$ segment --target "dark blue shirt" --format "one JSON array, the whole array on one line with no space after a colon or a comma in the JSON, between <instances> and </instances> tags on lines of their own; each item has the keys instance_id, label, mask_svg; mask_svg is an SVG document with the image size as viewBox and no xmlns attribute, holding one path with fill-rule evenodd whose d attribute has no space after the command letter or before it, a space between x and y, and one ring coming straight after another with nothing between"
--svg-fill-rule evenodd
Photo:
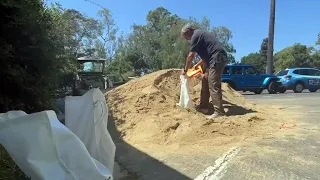
<instances>
[{"instance_id":1,"label":"dark blue shirt","mask_svg":"<svg viewBox=\"0 0 320 180\"><path fill-rule=\"evenodd\" d=\"M190 43L191 45L190 50L191 52L195 52L200 56L202 60L206 63L207 67L211 67L215 64L216 58L219 53L223 53L224 55L228 55L227 54L223 47L218 40L213 32L206 31L202 30L195 30L194 33L191 38Z\"/></svg>"}]
</instances>

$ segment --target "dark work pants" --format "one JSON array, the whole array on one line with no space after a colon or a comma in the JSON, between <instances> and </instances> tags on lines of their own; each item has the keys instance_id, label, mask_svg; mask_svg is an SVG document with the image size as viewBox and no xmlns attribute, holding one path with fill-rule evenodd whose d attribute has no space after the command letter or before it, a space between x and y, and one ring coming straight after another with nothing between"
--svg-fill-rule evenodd
<instances>
[{"instance_id":1,"label":"dark work pants","mask_svg":"<svg viewBox=\"0 0 320 180\"><path fill-rule=\"evenodd\" d=\"M222 54L218 54L217 57L215 66L210 68L206 69L205 75L202 79L202 85L200 99L200 108L208 109L209 107L209 101L210 95L212 100L212 104L214 108L214 112L223 114L224 113L225 113L222 103L222 99L221 80L224 68L226 66L227 62L227 57Z\"/></svg>"}]
</instances>

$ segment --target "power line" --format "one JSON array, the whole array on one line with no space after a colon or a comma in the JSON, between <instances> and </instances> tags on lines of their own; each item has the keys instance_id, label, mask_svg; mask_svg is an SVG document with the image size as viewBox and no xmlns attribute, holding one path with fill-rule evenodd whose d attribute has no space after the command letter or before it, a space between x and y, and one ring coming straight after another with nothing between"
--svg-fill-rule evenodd
<instances>
[{"instance_id":1,"label":"power line","mask_svg":"<svg viewBox=\"0 0 320 180\"><path fill-rule=\"evenodd\" d=\"M90 0L83 0L86 1L95 5L103 9L107 9L106 8L97 3Z\"/></svg>"}]
</instances>

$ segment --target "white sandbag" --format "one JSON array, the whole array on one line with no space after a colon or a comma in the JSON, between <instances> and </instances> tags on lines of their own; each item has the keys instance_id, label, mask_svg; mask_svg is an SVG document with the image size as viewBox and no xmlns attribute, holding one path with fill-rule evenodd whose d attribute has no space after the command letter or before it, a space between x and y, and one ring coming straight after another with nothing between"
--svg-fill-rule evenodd
<instances>
[{"instance_id":1,"label":"white sandbag","mask_svg":"<svg viewBox=\"0 0 320 180\"><path fill-rule=\"evenodd\" d=\"M115 153L116 148L107 128L108 118L108 109L106 104L105 97L101 91L97 88L93 88L86 93L82 96L69 96L65 98L65 124L74 134L78 136L85 145L91 156L107 167L113 173Z\"/></svg>"},{"instance_id":2,"label":"white sandbag","mask_svg":"<svg viewBox=\"0 0 320 180\"><path fill-rule=\"evenodd\" d=\"M5 120L12 119L22 116L27 115L24 111L19 110L17 111L9 111L6 113L0 113L0 123Z\"/></svg>"},{"instance_id":3,"label":"white sandbag","mask_svg":"<svg viewBox=\"0 0 320 180\"><path fill-rule=\"evenodd\" d=\"M10 155L15 162L28 177L33 180L86 180L90 179L105 180L111 180L112 178L111 172L104 166L100 163L92 158L89 154L81 140L76 136L62 124L59 121L54 111L45 111L28 115L22 111L9 111L8 113L0 114L0 142Z\"/></svg>"},{"instance_id":4,"label":"white sandbag","mask_svg":"<svg viewBox=\"0 0 320 180\"><path fill-rule=\"evenodd\" d=\"M180 99L178 105L183 108L190 109L192 108L192 104L189 94L189 88L188 90L189 84L189 78L185 77L187 76L180 75L181 84Z\"/></svg>"}]
</instances>

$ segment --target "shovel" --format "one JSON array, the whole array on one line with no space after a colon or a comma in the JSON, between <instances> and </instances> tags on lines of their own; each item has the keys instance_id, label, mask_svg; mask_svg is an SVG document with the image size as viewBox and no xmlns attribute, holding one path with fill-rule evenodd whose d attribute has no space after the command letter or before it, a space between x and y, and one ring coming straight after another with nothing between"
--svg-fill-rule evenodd
<instances>
[{"instance_id":1,"label":"shovel","mask_svg":"<svg viewBox=\"0 0 320 180\"><path fill-rule=\"evenodd\" d=\"M197 65L199 66L194 66L186 72L187 77L189 78L193 78L199 75L203 74L203 70L201 66L202 65Z\"/></svg>"}]
</instances>

